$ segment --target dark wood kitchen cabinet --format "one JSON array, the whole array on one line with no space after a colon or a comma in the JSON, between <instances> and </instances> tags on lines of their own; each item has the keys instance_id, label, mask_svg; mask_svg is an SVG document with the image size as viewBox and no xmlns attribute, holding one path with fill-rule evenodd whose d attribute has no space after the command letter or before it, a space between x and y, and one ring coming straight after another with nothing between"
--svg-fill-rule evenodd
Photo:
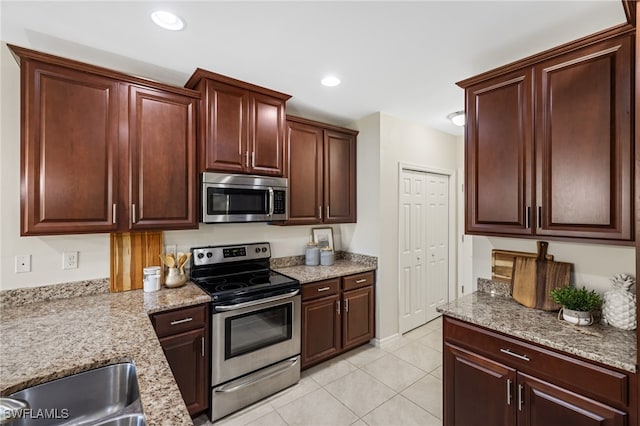
<instances>
[{"instance_id":1,"label":"dark wood kitchen cabinet","mask_svg":"<svg viewBox=\"0 0 640 426\"><path fill-rule=\"evenodd\" d=\"M154 314L151 319L168 362L189 412L193 416L206 410L209 406L209 389L210 381L209 362L210 352L208 311L209 305L205 304L197 306L185 308Z\"/></svg>"},{"instance_id":2,"label":"dark wood kitchen cabinet","mask_svg":"<svg viewBox=\"0 0 640 426\"><path fill-rule=\"evenodd\" d=\"M21 65L21 103L22 113L21 136L21 235L41 235L130 231L146 229L180 229L197 227L195 157L195 116L199 97L198 93L141 79L98 67L14 46L9 46Z\"/></svg>"},{"instance_id":3,"label":"dark wood kitchen cabinet","mask_svg":"<svg viewBox=\"0 0 640 426\"><path fill-rule=\"evenodd\" d=\"M302 369L307 368L370 341L375 336L374 310L374 272L366 272L345 277L309 283L302 285L302 338L301 349Z\"/></svg>"},{"instance_id":4,"label":"dark wood kitchen cabinet","mask_svg":"<svg viewBox=\"0 0 640 426\"><path fill-rule=\"evenodd\" d=\"M466 232L470 234L536 236L617 241L633 240L632 226L633 162L631 102L633 67L632 61L633 29L627 26L620 26L463 81L458 84L465 89L467 118L465 149Z\"/></svg>"},{"instance_id":5,"label":"dark wood kitchen cabinet","mask_svg":"<svg viewBox=\"0 0 640 426\"><path fill-rule=\"evenodd\" d=\"M287 116L287 169L286 174L289 179L289 219L285 224L351 223L356 221L356 137L359 132L292 116Z\"/></svg>"},{"instance_id":6,"label":"dark wood kitchen cabinet","mask_svg":"<svg viewBox=\"0 0 640 426\"><path fill-rule=\"evenodd\" d=\"M199 125L199 171L228 172L280 176L284 175L285 135L285 103L291 96L225 76L198 68L184 86L201 92L203 103Z\"/></svg>"},{"instance_id":7,"label":"dark wood kitchen cabinet","mask_svg":"<svg viewBox=\"0 0 640 426\"><path fill-rule=\"evenodd\" d=\"M631 419L628 413L631 409L630 376L626 373L556 352L461 321L445 317L443 329L444 345L443 361L444 399L444 424L448 426L476 425L479 418L486 424L528 426L567 425L577 426L604 425L620 426L630 424Z\"/></svg>"}]
</instances>

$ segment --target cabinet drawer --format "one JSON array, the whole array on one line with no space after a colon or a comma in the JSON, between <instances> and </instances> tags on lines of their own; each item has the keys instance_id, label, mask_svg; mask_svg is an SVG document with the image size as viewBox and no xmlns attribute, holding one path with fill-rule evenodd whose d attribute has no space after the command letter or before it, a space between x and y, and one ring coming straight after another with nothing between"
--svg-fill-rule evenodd
<instances>
[{"instance_id":1,"label":"cabinet drawer","mask_svg":"<svg viewBox=\"0 0 640 426\"><path fill-rule=\"evenodd\" d=\"M302 301L310 300L321 297L337 294L340 289L340 278L333 279L310 283L302 285Z\"/></svg>"},{"instance_id":2,"label":"cabinet drawer","mask_svg":"<svg viewBox=\"0 0 640 426\"><path fill-rule=\"evenodd\" d=\"M627 407L629 403L628 394L629 382L628 376L624 373L613 370L567 355L533 345L515 338L501 335L495 332L480 328L471 324L445 317L444 324L444 341L454 343L521 371L530 374L579 393L619 407Z\"/></svg>"},{"instance_id":3,"label":"cabinet drawer","mask_svg":"<svg viewBox=\"0 0 640 426\"><path fill-rule=\"evenodd\" d=\"M343 290L349 290L370 285L374 284L375 280L373 270L368 272L362 273L348 276L343 278Z\"/></svg>"},{"instance_id":4,"label":"cabinet drawer","mask_svg":"<svg viewBox=\"0 0 640 426\"><path fill-rule=\"evenodd\" d=\"M185 331L205 327L207 319L207 304L197 306L179 309L171 311L154 314L151 319L157 335L160 337L180 333Z\"/></svg>"}]
</instances>

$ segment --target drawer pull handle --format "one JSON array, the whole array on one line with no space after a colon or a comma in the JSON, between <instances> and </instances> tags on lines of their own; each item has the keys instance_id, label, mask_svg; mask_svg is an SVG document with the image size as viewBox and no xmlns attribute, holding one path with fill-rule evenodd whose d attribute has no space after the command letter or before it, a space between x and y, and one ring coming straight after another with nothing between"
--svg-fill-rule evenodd
<instances>
[{"instance_id":1,"label":"drawer pull handle","mask_svg":"<svg viewBox=\"0 0 640 426\"><path fill-rule=\"evenodd\" d=\"M330 287L321 287L323 288L319 288L318 287L317 292L321 292L325 291L330 290Z\"/></svg>"},{"instance_id":2,"label":"drawer pull handle","mask_svg":"<svg viewBox=\"0 0 640 426\"><path fill-rule=\"evenodd\" d=\"M192 321L193 319L192 317L188 317L180 320L171 321L170 325L175 325L184 323Z\"/></svg>"},{"instance_id":3,"label":"drawer pull handle","mask_svg":"<svg viewBox=\"0 0 640 426\"><path fill-rule=\"evenodd\" d=\"M529 360L530 362L530 358L525 355L521 355L517 353L513 352L509 349L500 349L500 352L504 353L517 358L528 362Z\"/></svg>"},{"instance_id":4,"label":"drawer pull handle","mask_svg":"<svg viewBox=\"0 0 640 426\"><path fill-rule=\"evenodd\" d=\"M507 405L511 405L512 397L512 383L511 379L507 379Z\"/></svg>"},{"instance_id":5,"label":"drawer pull handle","mask_svg":"<svg viewBox=\"0 0 640 426\"><path fill-rule=\"evenodd\" d=\"M356 280L357 285L358 284L366 282L367 280L365 277L364 279L360 279Z\"/></svg>"}]
</instances>

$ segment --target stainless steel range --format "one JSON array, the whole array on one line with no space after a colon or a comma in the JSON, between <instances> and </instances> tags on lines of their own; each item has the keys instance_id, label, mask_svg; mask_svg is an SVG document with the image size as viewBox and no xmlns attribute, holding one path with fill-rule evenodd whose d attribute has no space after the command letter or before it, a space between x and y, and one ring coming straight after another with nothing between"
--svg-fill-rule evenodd
<instances>
[{"instance_id":1,"label":"stainless steel range","mask_svg":"<svg viewBox=\"0 0 640 426\"><path fill-rule=\"evenodd\" d=\"M238 245L214 246L192 248L192 259L191 280L212 297L212 384L210 418L214 421L289 386L298 382L300 377L300 336L301 312L300 283L294 279L269 269L269 260L271 255L269 243L253 243Z\"/></svg>"}]
</instances>

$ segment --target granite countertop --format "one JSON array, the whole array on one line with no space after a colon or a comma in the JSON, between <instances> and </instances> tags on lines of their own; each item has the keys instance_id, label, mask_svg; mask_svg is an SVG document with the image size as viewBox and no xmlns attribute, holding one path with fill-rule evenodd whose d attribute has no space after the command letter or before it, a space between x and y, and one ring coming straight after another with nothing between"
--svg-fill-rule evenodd
<instances>
[{"instance_id":1,"label":"granite countertop","mask_svg":"<svg viewBox=\"0 0 640 426\"><path fill-rule=\"evenodd\" d=\"M273 269L283 274L299 280L301 284L339 277L365 272L375 270L376 266L372 264L365 263L341 259L335 261L334 265L328 266L312 266L300 265L284 267L274 268Z\"/></svg>"},{"instance_id":2,"label":"granite countertop","mask_svg":"<svg viewBox=\"0 0 640 426\"><path fill-rule=\"evenodd\" d=\"M72 374L114 363L132 361L136 367L143 409L149 425L189 425L193 424L165 357L148 315L156 312L209 302L211 298L191 282L184 287L173 289L164 288L157 292L145 293L141 290L85 296L12 306L3 306L0 313L0 394L7 395L22 389Z\"/></svg>"},{"instance_id":3,"label":"granite countertop","mask_svg":"<svg viewBox=\"0 0 640 426\"><path fill-rule=\"evenodd\" d=\"M557 313L538 310L522 306L509 296L480 292L476 292L437 307L438 311L449 317L455 318L528 341L578 356L630 372L635 373L637 360L636 332L622 330L606 325L599 324L583 327L578 327L557 319Z\"/></svg>"}]
</instances>

